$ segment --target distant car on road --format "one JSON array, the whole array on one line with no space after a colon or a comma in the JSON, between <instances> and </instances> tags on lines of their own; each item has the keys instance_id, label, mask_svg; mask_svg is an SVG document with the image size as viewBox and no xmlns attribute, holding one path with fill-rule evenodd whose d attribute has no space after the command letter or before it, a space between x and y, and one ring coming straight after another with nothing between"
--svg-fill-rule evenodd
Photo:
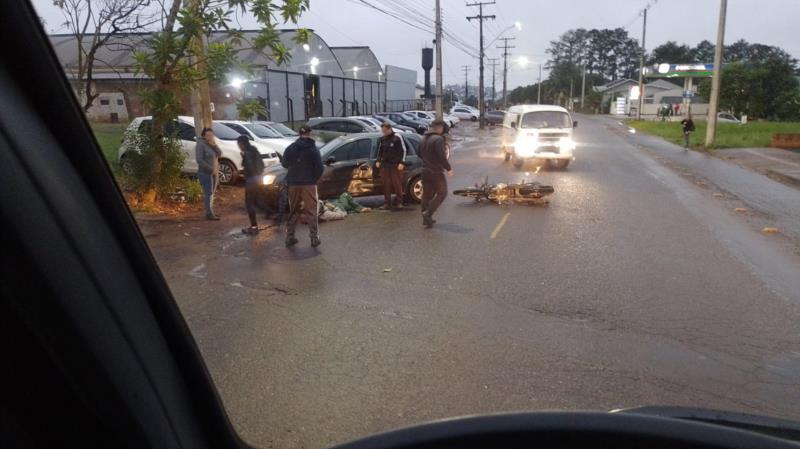
<instances>
[{"instance_id":1,"label":"distant car on road","mask_svg":"<svg viewBox=\"0 0 800 449\"><path fill-rule=\"evenodd\" d=\"M407 114L411 114L420 119L427 122L429 126L436 117L436 113L433 111L424 111L416 110L414 111L406 111ZM452 128L461 120L456 117L447 113L443 113L443 119L448 126Z\"/></svg>"},{"instance_id":2,"label":"distant car on road","mask_svg":"<svg viewBox=\"0 0 800 449\"><path fill-rule=\"evenodd\" d=\"M477 121L479 116L478 110L465 105L457 105L452 108L451 109L450 113L455 116L462 120Z\"/></svg>"},{"instance_id":3,"label":"distant car on road","mask_svg":"<svg viewBox=\"0 0 800 449\"><path fill-rule=\"evenodd\" d=\"M219 122L213 122L212 128L218 145L222 153L219 160L219 181L223 184L233 184L237 182L242 165L241 151L235 141L241 134ZM166 133L171 135L174 133L180 141L181 147L184 157L182 172L188 174L197 174L198 168L195 156L196 134L193 117L185 116L181 116L167 126ZM120 166L125 173L132 173L131 158L134 152L139 151L135 146L134 135L148 133L152 124L152 116L135 118L129 125L125 134L125 138L118 152ZM279 164L278 155L274 148L259 141L254 141L253 145L259 150L266 167Z\"/></svg>"},{"instance_id":4,"label":"distant car on road","mask_svg":"<svg viewBox=\"0 0 800 449\"><path fill-rule=\"evenodd\" d=\"M346 191L355 197L382 195L383 182L380 171L375 168L380 133L367 133L340 137L333 140L320 149L325 168L317 185L320 198L335 198ZM422 188L421 180L422 160L417 156L421 139L419 135L411 133L400 133L406 152L403 182L407 198L415 202L421 202ZM267 201L271 204L275 204L280 193L281 185L286 175L286 169L280 166L276 166L264 171L264 185Z\"/></svg>"},{"instance_id":5,"label":"distant car on road","mask_svg":"<svg viewBox=\"0 0 800 449\"><path fill-rule=\"evenodd\" d=\"M346 135L363 133L375 131L374 126L356 118L342 117L316 117L309 120L307 124L312 130L311 136L319 142L326 143L338 137Z\"/></svg>"},{"instance_id":6,"label":"distant car on road","mask_svg":"<svg viewBox=\"0 0 800 449\"><path fill-rule=\"evenodd\" d=\"M503 123L505 116L505 111L493 110L495 111L488 111L486 114L486 122L491 125L499 125Z\"/></svg>"},{"instance_id":7,"label":"distant car on road","mask_svg":"<svg viewBox=\"0 0 800 449\"><path fill-rule=\"evenodd\" d=\"M568 111L560 106L548 105L520 105L510 107L506 113L503 125L502 147L506 161L511 160L515 168L521 168L526 160L533 159L547 160L548 165L554 168L563 169L567 167L572 159L575 143L572 138L573 130L577 125L572 119Z\"/></svg>"}]
</instances>

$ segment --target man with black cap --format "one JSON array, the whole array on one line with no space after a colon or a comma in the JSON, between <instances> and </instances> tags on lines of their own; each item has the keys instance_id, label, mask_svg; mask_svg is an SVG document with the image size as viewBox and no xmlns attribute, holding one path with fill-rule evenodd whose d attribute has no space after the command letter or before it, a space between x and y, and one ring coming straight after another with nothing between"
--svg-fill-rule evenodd
<instances>
[{"instance_id":1,"label":"man with black cap","mask_svg":"<svg viewBox=\"0 0 800 449\"><path fill-rule=\"evenodd\" d=\"M421 176L423 189L422 196L422 205L423 227L428 228L432 227L435 222L433 215L447 195L447 182L443 171L447 171L448 175L452 176L452 170L447 157L447 147L444 135L446 124L441 120L433 120L430 129L423 138L420 147L420 156L424 162Z\"/></svg>"},{"instance_id":2,"label":"man with black cap","mask_svg":"<svg viewBox=\"0 0 800 449\"><path fill-rule=\"evenodd\" d=\"M391 125L387 123L382 123L381 128L383 136L380 138L375 166L380 170L380 177L383 184L384 204L380 209L390 210L394 207L402 208L403 200L403 174L406 152L402 137L394 133ZM392 197L393 191L395 195L394 203L393 204Z\"/></svg>"},{"instance_id":3,"label":"man with black cap","mask_svg":"<svg viewBox=\"0 0 800 449\"><path fill-rule=\"evenodd\" d=\"M288 171L286 178L288 186L289 215L287 223L287 235L285 243L288 248L299 242L295 236L295 229L298 218L302 213L309 228L311 247L317 247L321 243L318 233L318 202L317 183L322 174L324 169L319 151L314 140L310 137L311 129L305 125L298 130L299 136L297 140L286 148L281 163Z\"/></svg>"}]
</instances>

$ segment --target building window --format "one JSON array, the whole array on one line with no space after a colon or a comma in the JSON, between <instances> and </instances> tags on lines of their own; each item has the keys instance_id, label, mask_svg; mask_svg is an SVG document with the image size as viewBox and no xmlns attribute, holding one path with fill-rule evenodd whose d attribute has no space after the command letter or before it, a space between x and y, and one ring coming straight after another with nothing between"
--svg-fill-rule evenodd
<instances>
[{"instance_id":1,"label":"building window","mask_svg":"<svg viewBox=\"0 0 800 449\"><path fill-rule=\"evenodd\" d=\"M121 106L125 104L124 103L123 99L117 99L116 102L116 104Z\"/></svg>"},{"instance_id":2,"label":"building window","mask_svg":"<svg viewBox=\"0 0 800 449\"><path fill-rule=\"evenodd\" d=\"M118 113L111 113L110 116L110 121L113 123L117 123L119 122L119 118Z\"/></svg>"},{"instance_id":3,"label":"building window","mask_svg":"<svg viewBox=\"0 0 800 449\"><path fill-rule=\"evenodd\" d=\"M101 97L100 101L100 105L109 105L109 100L107 99L102 99Z\"/></svg>"}]
</instances>

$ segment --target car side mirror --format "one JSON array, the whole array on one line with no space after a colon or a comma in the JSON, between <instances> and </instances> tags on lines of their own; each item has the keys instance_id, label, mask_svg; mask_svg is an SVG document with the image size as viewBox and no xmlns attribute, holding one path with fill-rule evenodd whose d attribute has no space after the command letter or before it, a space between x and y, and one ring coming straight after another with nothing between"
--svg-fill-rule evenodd
<instances>
[{"instance_id":1,"label":"car side mirror","mask_svg":"<svg viewBox=\"0 0 800 449\"><path fill-rule=\"evenodd\" d=\"M326 165L330 165L336 162L335 157L331 156L330 156L326 159L325 163Z\"/></svg>"},{"instance_id":2,"label":"car side mirror","mask_svg":"<svg viewBox=\"0 0 800 449\"><path fill-rule=\"evenodd\" d=\"M518 128L517 127L517 123L513 121L510 123L510 127L514 129Z\"/></svg>"},{"instance_id":3,"label":"car side mirror","mask_svg":"<svg viewBox=\"0 0 800 449\"><path fill-rule=\"evenodd\" d=\"M578 123L577 121L573 121L573 128L574 128L578 127Z\"/></svg>"}]
</instances>

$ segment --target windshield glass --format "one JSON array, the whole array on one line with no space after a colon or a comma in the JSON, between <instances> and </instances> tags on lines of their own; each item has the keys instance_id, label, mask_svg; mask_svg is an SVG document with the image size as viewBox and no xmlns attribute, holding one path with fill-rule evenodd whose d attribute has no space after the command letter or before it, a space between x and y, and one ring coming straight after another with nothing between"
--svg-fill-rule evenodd
<instances>
[{"instance_id":1,"label":"windshield glass","mask_svg":"<svg viewBox=\"0 0 800 449\"><path fill-rule=\"evenodd\" d=\"M375 432L463 415L542 410L607 410L638 406L704 407L800 420L800 40L796 36L799 0L731 0L721 46L716 46L721 1L591 0L552 1L442 2L441 68L433 60L426 89L427 56L436 34L435 0L16 0L22 10L32 1L61 73L51 74L85 120L63 120L89 126L132 214L194 338L234 429L253 447L321 449ZM222 121L246 127L262 154L283 156L301 128L312 122L311 136L324 164L320 171L311 141L300 139L285 159L266 157L264 170L233 142L239 135ZM221 154L204 151L192 117L214 129ZM425 136L438 108L447 115L444 140ZM378 139L383 122L403 128L397 139ZM3 129L24 131L26 125L2 123Z\"/></svg>"},{"instance_id":2,"label":"windshield glass","mask_svg":"<svg viewBox=\"0 0 800 449\"><path fill-rule=\"evenodd\" d=\"M239 136L241 134L224 125L216 122L212 124L212 129L216 138L223 140L236 140Z\"/></svg>"},{"instance_id":3,"label":"windshield glass","mask_svg":"<svg viewBox=\"0 0 800 449\"><path fill-rule=\"evenodd\" d=\"M520 128L571 128L572 124L569 115L563 112L555 111L537 111L524 113L520 122Z\"/></svg>"},{"instance_id":4,"label":"windshield glass","mask_svg":"<svg viewBox=\"0 0 800 449\"><path fill-rule=\"evenodd\" d=\"M274 122L270 122L265 125L273 129L277 132L286 137L295 137L298 135L297 132L281 123Z\"/></svg>"},{"instance_id":5,"label":"windshield glass","mask_svg":"<svg viewBox=\"0 0 800 449\"><path fill-rule=\"evenodd\" d=\"M262 125L253 123L246 123L242 125L245 127L259 138L279 138L283 136L272 129Z\"/></svg>"}]
</instances>

